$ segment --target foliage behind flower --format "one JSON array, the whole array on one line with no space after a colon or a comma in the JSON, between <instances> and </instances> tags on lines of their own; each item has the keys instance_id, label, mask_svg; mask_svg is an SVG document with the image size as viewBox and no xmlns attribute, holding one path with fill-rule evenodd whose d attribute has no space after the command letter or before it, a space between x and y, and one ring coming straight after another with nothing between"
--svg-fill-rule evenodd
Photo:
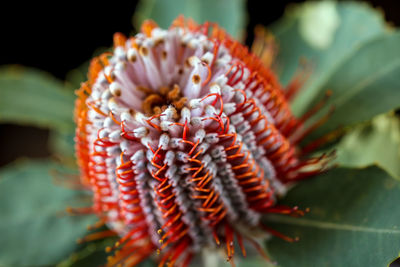
<instances>
[{"instance_id":1,"label":"foliage behind flower","mask_svg":"<svg viewBox=\"0 0 400 267\"><path fill-rule=\"evenodd\" d=\"M330 139L344 135L344 139L331 143L337 150L339 168L296 187L281 201L280 205L310 207L311 211L303 219L276 215L265 218L271 227L291 236L300 236L300 242L288 243L274 238L267 243L269 253L281 266L316 265L385 265L398 254L398 227L399 216L397 206L399 202L397 165L399 154L397 149L379 149L398 147L398 117L392 111L399 107L399 60L397 54L399 35L395 30L386 26L381 14L364 5L356 3L342 3L330 5L328 13L339 18L339 25L331 34L332 38L328 45L318 49L310 45L299 26L314 25L310 22L317 18L319 10L324 14L323 5L311 2L306 8L291 8L284 18L271 27L277 41L279 50L276 67L280 81L285 85L298 69L299 58L304 57L311 62L312 72L304 87L295 101L293 109L299 116L321 99L328 88L333 94L319 114L325 115L331 105L337 107L329 121L313 132L310 140L324 136ZM0 252L0 265L47 265L55 263L75 249L74 255L62 264L69 265L95 266L105 262L104 246L113 241L93 242L77 246L72 240L78 237L84 237L88 222L95 222L93 217L66 216L61 213L66 205L75 206L88 197L76 191L69 191L65 187L76 188L77 184L71 181L72 154L72 88L61 83L40 72L21 67L15 68L3 67L0 77L0 120L44 127L51 129L51 148L58 160L62 159L64 167L50 159L44 162L31 161L16 163L1 171L0 211L4 219L0 223L2 238L6 244ZM223 1L209 9L208 0L186 9L187 1L157 9L158 1L154 1L152 6L141 5L138 11L147 18L157 14L154 10L163 10L163 14L180 14L179 8L190 10L199 21L211 20L205 16L220 14L210 19L233 27L232 34L244 31L235 27L243 15L243 2L236 1L230 6ZM238 260L238 265L257 266L257 257L249 255L245 261ZM56 183L61 183L62 187L55 189L49 173L49 167ZM377 162L383 169L373 167L363 168ZM205 10L193 12L193 7ZM349 170L346 166L357 167Z\"/></svg>"}]
</instances>

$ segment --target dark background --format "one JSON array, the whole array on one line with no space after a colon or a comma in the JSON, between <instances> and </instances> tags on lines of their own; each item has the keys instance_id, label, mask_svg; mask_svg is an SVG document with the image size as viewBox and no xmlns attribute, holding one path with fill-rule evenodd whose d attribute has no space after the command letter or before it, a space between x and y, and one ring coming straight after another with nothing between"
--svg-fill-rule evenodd
<instances>
[{"instance_id":1,"label":"dark background","mask_svg":"<svg viewBox=\"0 0 400 267\"><path fill-rule=\"evenodd\" d=\"M121 32L127 35L134 33L134 29L132 25L132 16L136 8L137 1L120 2L116 1L102 3L98 1L90 5L77 4L66 1L55 1L51 4L41 4L35 1L29 4L15 1L8 8L2 8L3 13L0 17L1 33L1 40L0 44L1 50L0 65L7 64L19 64L44 70L63 80L67 72L77 67L82 63L90 59L97 47L108 47L112 45L112 37L115 32ZM47 147L48 130L8 124L0 124L0 166L8 163L21 156L36 157L45 157L49 155ZM253 29L256 24L268 25L283 15L285 6L289 3L304 1L264 1L248 0L247 5L248 14L247 43L251 43ZM379 7L384 11L386 20L398 26L400 25L400 1L392 0L376 1L369 1L374 7Z\"/></svg>"}]
</instances>

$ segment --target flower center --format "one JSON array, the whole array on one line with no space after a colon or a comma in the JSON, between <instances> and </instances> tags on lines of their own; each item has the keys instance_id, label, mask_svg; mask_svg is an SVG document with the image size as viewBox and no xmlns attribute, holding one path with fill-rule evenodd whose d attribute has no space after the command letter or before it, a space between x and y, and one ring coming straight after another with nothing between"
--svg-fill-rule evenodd
<instances>
[{"instance_id":1,"label":"flower center","mask_svg":"<svg viewBox=\"0 0 400 267\"><path fill-rule=\"evenodd\" d=\"M144 113L148 116L156 115L160 114L165 111L169 105L175 106L173 107L179 112L184 106L187 101L187 98L182 96L182 93L179 85L175 84L172 86L163 86L156 92L148 88L144 87L137 88L147 94L142 104L142 108Z\"/></svg>"}]
</instances>

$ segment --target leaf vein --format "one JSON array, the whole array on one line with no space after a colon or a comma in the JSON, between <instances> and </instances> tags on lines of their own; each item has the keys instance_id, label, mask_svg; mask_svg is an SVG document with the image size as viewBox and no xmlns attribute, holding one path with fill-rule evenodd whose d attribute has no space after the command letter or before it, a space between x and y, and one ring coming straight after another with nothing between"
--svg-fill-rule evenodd
<instances>
[{"instance_id":1,"label":"leaf vein","mask_svg":"<svg viewBox=\"0 0 400 267\"><path fill-rule=\"evenodd\" d=\"M322 229L328 229L348 231L359 232L371 233L382 234L395 234L400 235L400 230L394 229L377 228L360 226L353 225L347 224L340 224L329 222L323 221L313 220L302 218L295 218L279 216L275 216L271 215L267 220L271 222L280 223L294 225L306 227L312 227Z\"/></svg>"},{"instance_id":2,"label":"leaf vein","mask_svg":"<svg viewBox=\"0 0 400 267\"><path fill-rule=\"evenodd\" d=\"M358 93L362 90L386 75L391 72L400 67L400 60L396 61L392 62L394 63L388 65L375 73L375 75L373 75L367 76L367 78L360 81L352 87L346 91L348 92L343 94L335 101L335 105L337 109L344 103L349 99Z\"/></svg>"}]
</instances>

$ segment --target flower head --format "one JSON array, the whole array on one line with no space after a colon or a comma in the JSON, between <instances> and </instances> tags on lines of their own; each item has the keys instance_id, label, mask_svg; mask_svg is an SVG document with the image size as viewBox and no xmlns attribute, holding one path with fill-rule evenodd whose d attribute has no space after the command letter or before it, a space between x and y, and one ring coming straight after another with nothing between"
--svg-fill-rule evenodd
<instances>
[{"instance_id":1,"label":"flower head","mask_svg":"<svg viewBox=\"0 0 400 267\"><path fill-rule=\"evenodd\" d=\"M261 214L274 213L301 215L301 211L294 208L276 206L276 197L285 190L286 184L320 172L322 158L301 160L295 145L307 131L301 128L303 123L292 115L287 98L289 92L282 89L275 75L260 59L214 24L208 23L201 25L178 18L168 30L161 29L153 22L145 22L140 33L128 39L121 34L114 35L114 50L92 60L89 71L89 79L79 90L76 105L77 139L77 154L81 171L82 182L93 191L94 203L92 210L122 238L116 246L119 251L108 263L112 265L123 262L128 265L134 265L158 250L160 266L168 265L187 266L192 257L205 248L224 247L228 260L233 258L235 241L243 248L242 237L251 241L254 230L263 229L278 235L260 222Z\"/></svg>"}]
</instances>

